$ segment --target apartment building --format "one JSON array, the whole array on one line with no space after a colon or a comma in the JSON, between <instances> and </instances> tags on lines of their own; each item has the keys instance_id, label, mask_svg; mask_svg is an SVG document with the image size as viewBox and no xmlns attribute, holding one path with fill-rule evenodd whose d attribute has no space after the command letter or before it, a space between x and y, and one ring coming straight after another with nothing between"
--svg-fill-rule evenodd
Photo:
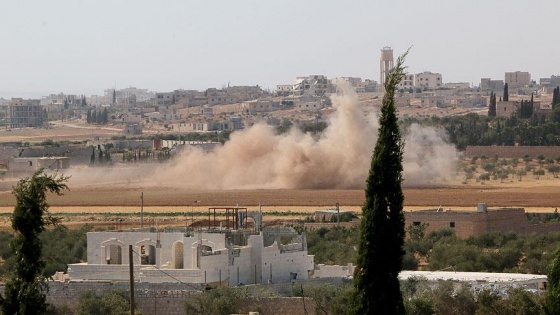
<instances>
[{"instance_id":1,"label":"apartment building","mask_svg":"<svg viewBox=\"0 0 560 315\"><path fill-rule=\"evenodd\" d=\"M329 87L330 83L325 75L312 75L304 77L297 77L292 87L293 95L321 96L325 96L330 91Z\"/></svg>"},{"instance_id":2,"label":"apartment building","mask_svg":"<svg viewBox=\"0 0 560 315\"><path fill-rule=\"evenodd\" d=\"M29 99L25 100L21 98L12 98L9 108L9 120L10 128L14 128L37 127L42 126L45 119L45 112L43 108L40 104L40 100L36 99Z\"/></svg>"},{"instance_id":3,"label":"apartment building","mask_svg":"<svg viewBox=\"0 0 560 315\"><path fill-rule=\"evenodd\" d=\"M505 75L505 83L507 83L510 90L513 89L527 86L531 85L531 76L529 72L526 72L517 71L513 72L506 72Z\"/></svg>"},{"instance_id":4,"label":"apartment building","mask_svg":"<svg viewBox=\"0 0 560 315\"><path fill-rule=\"evenodd\" d=\"M480 90L483 91L494 91L495 93L499 93L500 96L503 92L504 86L504 81L502 80L493 80L489 78L482 78L481 81L480 86Z\"/></svg>"},{"instance_id":5,"label":"apartment building","mask_svg":"<svg viewBox=\"0 0 560 315\"><path fill-rule=\"evenodd\" d=\"M414 74L410 74L406 73L400 83L398 85L398 89L400 90L402 89L407 90L415 87L415 78Z\"/></svg>"},{"instance_id":6,"label":"apartment building","mask_svg":"<svg viewBox=\"0 0 560 315\"><path fill-rule=\"evenodd\" d=\"M424 72L416 74L415 77L415 87L418 87L423 89L424 90L429 90L438 89L442 87L443 86L442 79L442 75L438 73L433 73L428 71L424 71Z\"/></svg>"}]
</instances>

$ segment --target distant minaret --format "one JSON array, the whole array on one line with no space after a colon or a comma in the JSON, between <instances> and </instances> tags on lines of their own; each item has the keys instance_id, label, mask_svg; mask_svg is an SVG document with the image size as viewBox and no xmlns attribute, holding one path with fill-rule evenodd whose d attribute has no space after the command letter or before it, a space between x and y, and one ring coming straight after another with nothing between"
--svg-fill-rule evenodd
<instances>
[{"instance_id":1,"label":"distant minaret","mask_svg":"<svg viewBox=\"0 0 560 315\"><path fill-rule=\"evenodd\" d=\"M386 77L388 73L393 67L393 51L391 47L385 47L381 50L380 65L380 91L384 93L384 86Z\"/></svg>"}]
</instances>

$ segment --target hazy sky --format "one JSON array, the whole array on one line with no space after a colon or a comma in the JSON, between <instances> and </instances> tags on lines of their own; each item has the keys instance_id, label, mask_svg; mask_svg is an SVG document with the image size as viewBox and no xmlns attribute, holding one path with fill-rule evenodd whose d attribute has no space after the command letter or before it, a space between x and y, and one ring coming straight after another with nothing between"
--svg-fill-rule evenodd
<instances>
[{"instance_id":1,"label":"hazy sky","mask_svg":"<svg viewBox=\"0 0 560 315\"><path fill-rule=\"evenodd\" d=\"M158 91L170 91L178 88L199 90L226 85L260 85L274 90L277 84L290 84L297 75L324 74L329 77L354 76L379 80L379 50L385 46L392 46L396 55L413 46L407 62L410 72L415 73L426 70L441 73L445 82L470 82L478 85L482 76L503 79L506 71L529 71L534 80L560 73L560 43L557 32L559 0L509 0L423 0L379 1L329 0L267 1L221 0L211 1L163 0L27 1L5 1L0 7L0 97L33 97L60 92L71 94L103 94L104 89L113 87L122 88L132 86Z\"/></svg>"}]
</instances>

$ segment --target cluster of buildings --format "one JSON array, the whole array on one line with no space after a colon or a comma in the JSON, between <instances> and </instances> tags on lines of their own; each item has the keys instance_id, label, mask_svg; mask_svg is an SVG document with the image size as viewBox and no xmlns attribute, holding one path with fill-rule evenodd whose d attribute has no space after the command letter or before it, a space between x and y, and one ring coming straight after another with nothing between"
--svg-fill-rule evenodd
<instances>
[{"instance_id":1,"label":"cluster of buildings","mask_svg":"<svg viewBox=\"0 0 560 315\"><path fill-rule=\"evenodd\" d=\"M320 111L330 105L329 95L338 92L336 82L324 75L316 74L296 77L291 84L279 84L273 92L264 90L259 86L225 86L221 88L209 88L203 91L178 89L170 92L153 92L133 87L105 90L103 95L84 96L59 94L52 94L41 99L28 99L14 98L10 100L0 99L0 125L10 128L39 127L52 120L62 120L73 117L85 117L87 110L109 108L112 122L122 124L124 132L130 134L141 134L143 126L153 123L160 123L170 129L178 128L182 131L207 131L234 130L243 128L243 115L258 115L281 110L292 109L299 111ZM487 106L492 92L498 97L502 96L504 86L507 82L511 94L539 97L540 93L551 93L552 89L560 85L560 76L541 78L538 84L531 77L529 72L518 71L505 73L504 79L482 78L479 86L475 87L466 82L444 83L441 74L428 71L414 74L408 72L398 86L399 94L397 100L397 106L442 107L476 108ZM358 93L383 93L383 87L387 73L393 67L394 59L392 47L382 47L380 58L379 83L375 80L356 77L341 77ZM519 105L513 104L503 104L505 109L498 110L498 115L507 116ZM219 108L233 104L226 111ZM548 110L544 103L541 109Z\"/></svg>"},{"instance_id":2,"label":"cluster of buildings","mask_svg":"<svg viewBox=\"0 0 560 315\"><path fill-rule=\"evenodd\" d=\"M123 231L88 232L87 237L87 262L68 265L68 274L59 279L69 281L129 281L131 264L134 278L138 282L161 283L177 282L187 285L235 286L306 281L314 279L345 279L354 277L355 265L349 264L344 266L315 264L313 256L308 254L305 232L299 234L291 228L283 227L263 228L262 211L249 211L245 208L209 208L208 226L197 230L191 227L157 229L152 227ZM560 230L560 223L533 225L529 224L522 208L487 209L486 204L479 204L476 211L455 211L439 209L405 213L406 225L424 225L427 232L446 228L454 230L458 237L467 237L492 232L541 233ZM519 286L537 292L546 289L547 275L502 274L433 271L402 271L399 277L404 280L413 277L421 277L433 283L443 280L470 284L474 290L501 290L507 294L507 288ZM323 224L339 225L335 217L348 212L337 210L317 211L316 217L332 223Z\"/></svg>"}]
</instances>

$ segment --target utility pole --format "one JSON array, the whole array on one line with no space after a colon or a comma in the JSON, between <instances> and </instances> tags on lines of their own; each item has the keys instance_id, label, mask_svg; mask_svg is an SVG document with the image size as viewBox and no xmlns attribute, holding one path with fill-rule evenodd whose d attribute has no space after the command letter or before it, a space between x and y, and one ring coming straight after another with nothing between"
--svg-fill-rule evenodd
<instances>
[{"instance_id":1,"label":"utility pole","mask_svg":"<svg viewBox=\"0 0 560 315\"><path fill-rule=\"evenodd\" d=\"M134 285L134 279L133 258L133 249L132 245L129 245L129 263L130 283L130 314L133 315L135 314Z\"/></svg>"},{"instance_id":2,"label":"utility pole","mask_svg":"<svg viewBox=\"0 0 560 315\"><path fill-rule=\"evenodd\" d=\"M141 228L143 228L143 192L141 192L141 214L140 218Z\"/></svg>"},{"instance_id":3,"label":"utility pole","mask_svg":"<svg viewBox=\"0 0 560 315\"><path fill-rule=\"evenodd\" d=\"M337 216L337 226L341 225L340 224L340 209L338 201L336 204Z\"/></svg>"}]
</instances>

